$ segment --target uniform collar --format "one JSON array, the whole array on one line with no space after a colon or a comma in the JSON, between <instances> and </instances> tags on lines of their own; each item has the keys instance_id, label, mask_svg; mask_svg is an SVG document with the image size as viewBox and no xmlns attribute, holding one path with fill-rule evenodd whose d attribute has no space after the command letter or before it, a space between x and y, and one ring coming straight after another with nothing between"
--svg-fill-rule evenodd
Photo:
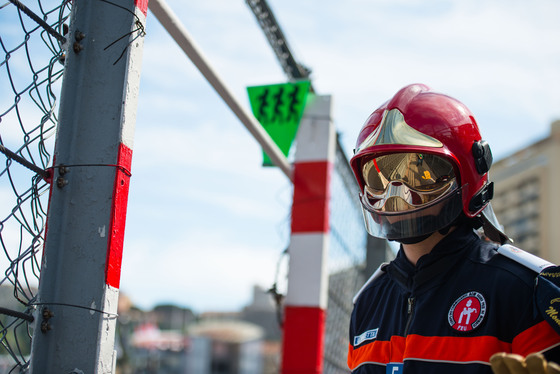
<instances>
[{"instance_id":1,"label":"uniform collar","mask_svg":"<svg viewBox=\"0 0 560 374\"><path fill-rule=\"evenodd\" d=\"M421 257L415 266L408 261L401 246L396 258L388 265L386 270L390 277L398 283L409 292L417 291L434 286L444 281L448 272L453 268L455 264L463 259L468 253L468 249L472 247L472 242L477 240L478 237L470 227L463 225L458 227L434 246L431 252Z\"/></svg>"}]
</instances>

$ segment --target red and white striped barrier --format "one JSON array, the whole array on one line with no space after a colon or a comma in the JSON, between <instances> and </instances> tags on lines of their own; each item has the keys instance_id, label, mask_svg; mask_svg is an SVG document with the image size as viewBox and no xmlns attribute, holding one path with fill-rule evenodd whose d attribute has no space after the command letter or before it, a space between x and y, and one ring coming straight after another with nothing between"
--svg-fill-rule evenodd
<instances>
[{"instance_id":1,"label":"red and white striped barrier","mask_svg":"<svg viewBox=\"0 0 560 374\"><path fill-rule=\"evenodd\" d=\"M329 240L329 215L330 183L334 162L336 138L334 127L331 121L331 96L316 96L306 109L298 130L293 176L294 192L292 211L291 238L289 253L288 289L286 298L283 331L283 344L282 373L322 373L323 350L328 292L328 271L327 267Z\"/></svg>"}]
</instances>

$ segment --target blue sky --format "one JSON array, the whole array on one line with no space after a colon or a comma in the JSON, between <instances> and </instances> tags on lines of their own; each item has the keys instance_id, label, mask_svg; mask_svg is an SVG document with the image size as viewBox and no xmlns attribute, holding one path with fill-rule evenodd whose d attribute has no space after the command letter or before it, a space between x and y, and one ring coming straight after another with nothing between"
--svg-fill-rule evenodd
<instances>
[{"instance_id":1,"label":"blue sky","mask_svg":"<svg viewBox=\"0 0 560 374\"><path fill-rule=\"evenodd\" d=\"M249 302L254 284L267 288L274 284L277 261L289 243L292 185L279 169L262 167L261 148L158 22L150 11L147 18L129 200L120 290L146 310L159 303L175 303L200 312L210 310L237 310ZM548 135L551 121L560 119L560 21L560 1L536 0L530 3L518 0L437 0L426 2L407 0L305 0L268 0L298 61L310 68L315 91L333 97L333 120L348 154L352 150L356 135L369 114L404 85L419 82L462 100L474 113L484 136L498 159ZM285 76L245 0L211 0L201 1L167 0L169 4L227 86L248 109L247 86L286 82ZM1 11L0 34L7 43L15 29L12 8ZM25 75L26 62L20 54L12 56L11 68ZM2 127L2 140L11 147L20 135ZM0 198L8 207L13 196L9 186L1 185ZM1 91L12 95L8 85L2 81ZM280 281L285 287L285 258Z\"/></svg>"},{"instance_id":2,"label":"blue sky","mask_svg":"<svg viewBox=\"0 0 560 374\"><path fill-rule=\"evenodd\" d=\"M289 243L291 184L277 168L263 168L260 147L149 11L147 20L127 222L120 290L141 307L149 308L158 303L175 303L200 312L210 310L237 310L249 302L254 283L266 288L273 284L277 261ZM313 70L312 83L319 94L332 95L334 123L348 153L363 122L372 111L406 84L420 82L462 100L473 112L497 159L502 158L522 147L548 135L550 123L560 117L560 21L560 3L555 0L518 1L436 0L427 3L409 0L306 0L268 0L298 60ZM168 5L174 10L206 57L241 103L249 108L246 86L279 83L287 80L253 15L244 0L168 1Z\"/></svg>"}]
</instances>

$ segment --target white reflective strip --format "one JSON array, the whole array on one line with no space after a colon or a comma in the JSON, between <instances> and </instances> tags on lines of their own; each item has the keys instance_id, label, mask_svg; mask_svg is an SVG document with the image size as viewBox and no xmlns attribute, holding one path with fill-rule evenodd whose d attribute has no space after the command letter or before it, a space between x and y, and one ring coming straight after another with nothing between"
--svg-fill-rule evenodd
<instances>
[{"instance_id":1,"label":"white reflective strip","mask_svg":"<svg viewBox=\"0 0 560 374\"><path fill-rule=\"evenodd\" d=\"M327 270L328 250L328 235L321 233L314 233L310 234L292 234L289 250L289 262L288 289L286 299L286 305L295 306L306 306L319 307L323 309L327 308L328 286L328 274Z\"/></svg>"},{"instance_id":2,"label":"white reflective strip","mask_svg":"<svg viewBox=\"0 0 560 374\"><path fill-rule=\"evenodd\" d=\"M538 273L539 273L544 269L551 266L554 266L554 264L549 262L534 255L523 250L508 244L505 244L498 248L497 252L513 260Z\"/></svg>"}]
</instances>

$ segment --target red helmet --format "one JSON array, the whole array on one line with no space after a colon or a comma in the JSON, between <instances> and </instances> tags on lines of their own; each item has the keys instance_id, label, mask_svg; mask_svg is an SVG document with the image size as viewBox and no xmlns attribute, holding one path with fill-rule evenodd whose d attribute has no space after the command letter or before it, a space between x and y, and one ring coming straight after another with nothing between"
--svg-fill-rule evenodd
<instances>
[{"instance_id":1,"label":"red helmet","mask_svg":"<svg viewBox=\"0 0 560 374\"><path fill-rule=\"evenodd\" d=\"M359 133L354 156L350 162L360 187L366 227L372 235L396 240L413 237L425 236L450 225L463 212L467 218L481 217L483 223L490 223L495 230L485 228L486 236L502 243L507 237L499 232L496 220L489 203L493 193L493 184L488 181L488 171L492 162L492 156L488 144L482 139L474 116L466 106L457 100L446 95L432 91L429 87L421 84L414 84L402 88L388 101L370 115Z\"/></svg>"}]
</instances>

